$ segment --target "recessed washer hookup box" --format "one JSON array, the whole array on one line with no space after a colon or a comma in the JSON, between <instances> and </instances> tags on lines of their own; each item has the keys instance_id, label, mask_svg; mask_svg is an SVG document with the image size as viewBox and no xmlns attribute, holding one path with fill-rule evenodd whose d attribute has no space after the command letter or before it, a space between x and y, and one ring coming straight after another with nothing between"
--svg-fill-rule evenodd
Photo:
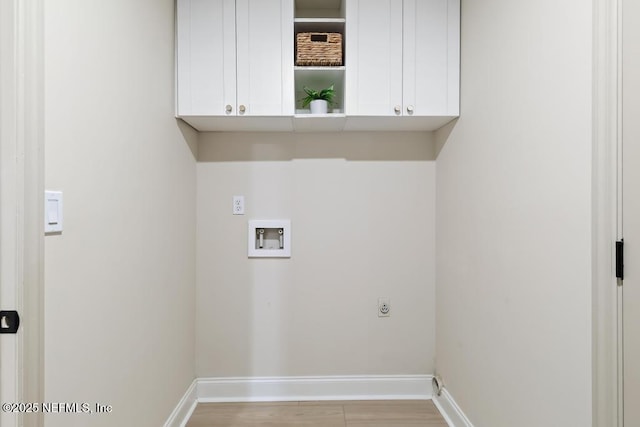
<instances>
[{"instance_id":1,"label":"recessed washer hookup box","mask_svg":"<svg viewBox=\"0 0 640 427\"><path fill-rule=\"evenodd\" d=\"M291 257L291 225L290 220L250 220L248 224L248 257Z\"/></svg>"}]
</instances>

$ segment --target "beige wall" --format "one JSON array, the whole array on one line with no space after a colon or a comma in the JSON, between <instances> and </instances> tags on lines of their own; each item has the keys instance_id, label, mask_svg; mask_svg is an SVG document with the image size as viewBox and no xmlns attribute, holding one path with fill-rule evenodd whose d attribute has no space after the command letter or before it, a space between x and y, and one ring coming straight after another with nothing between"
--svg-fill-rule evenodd
<instances>
[{"instance_id":1,"label":"beige wall","mask_svg":"<svg viewBox=\"0 0 640 427\"><path fill-rule=\"evenodd\" d=\"M45 3L46 106L45 145L46 188L64 191L65 225L62 235L45 237L46 346L45 363L46 402L98 402L114 406L110 415L71 415L53 414L46 416L46 426L161 426L194 378L195 230L195 134L186 127L179 127L173 116L173 0L110 1L64 0Z\"/></svg>"},{"instance_id":2,"label":"beige wall","mask_svg":"<svg viewBox=\"0 0 640 427\"><path fill-rule=\"evenodd\" d=\"M203 377L380 374L432 374L434 355L435 170L433 136L427 133L301 133L201 133L199 142L197 212L197 376ZM280 219L292 220L292 257L288 259L247 259L247 219ZM391 297L391 317L377 318L377 297ZM245 195L246 216L232 216L232 195Z\"/></svg>"},{"instance_id":3,"label":"beige wall","mask_svg":"<svg viewBox=\"0 0 640 427\"><path fill-rule=\"evenodd\" d=\"M546 424L579 427L591 425L591 284L590 280L591 216L591 3L578 0L562 1L489 0L480 2L462 1L462 80L461 117L454 127L440 131L438 137L445 142L437 158L437 371L442 375L445 385L476 427L538 427Z\"/></svg>"},{"instance_id":4,"label":"beige wall","mask_svg":"<svg viewBox=\"0 0 640 427\"><path fill-rule=\"evenodd\" d=\"M591 5L584 2L462 1L462 119L438 134L442 144L435 167L432 135L425 133L366 133L312 134L214 133L197 135L173 119L173 1L65 0L46 5L45 27L46 81L46 188L65 191L65 232L45 238L46 338L46 401L113 404L113 414L102 416L48 415L47 426L161 425L195 376L230 376L388 374L430 374L436 366L450 392L477 427L547 425L550 415L558 425L583 426L590 424L590 305ZM285 218L293 220L292 259L247 259L245 226L249 218ZM376 317L377 298L391 297L391 318ZM231 215L231 197L245 195L247 215Z\"/></svg>"}]
</instances>

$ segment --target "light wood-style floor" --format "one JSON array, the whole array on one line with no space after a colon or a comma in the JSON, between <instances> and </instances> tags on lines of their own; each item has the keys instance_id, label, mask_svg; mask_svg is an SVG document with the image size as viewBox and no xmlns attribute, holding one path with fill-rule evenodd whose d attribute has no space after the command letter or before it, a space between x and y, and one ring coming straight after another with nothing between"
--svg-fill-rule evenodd
<instances>
[{"instance_id":1,"label":"light wood-style floor","mask_svg":"<svg viewBox=\"0 0 640 427\"><path fill-rule=\"evenodd\" d=\"M431 400L416 400L414 401L336 401L245 403L202 403L198 404L186 427L251 427L255 426L286 427L345 427L360 426L383 427L447 427L446 423Z\"/></svg>"}]
</instances>

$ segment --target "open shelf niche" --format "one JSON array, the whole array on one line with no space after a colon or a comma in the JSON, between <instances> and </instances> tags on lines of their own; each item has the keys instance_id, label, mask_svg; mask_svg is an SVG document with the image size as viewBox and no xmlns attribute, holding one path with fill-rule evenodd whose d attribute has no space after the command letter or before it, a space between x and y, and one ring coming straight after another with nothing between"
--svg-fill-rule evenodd
<instances>
[{"instance_id":1,"label":"open shelf niche","mask_svg":"<svg viewBox=\"0 0 640 427\"><path fill-rule=\"evenodd\" d=\"M295 0L294 41L298 33L305 32L338 33L342 34L342 66L294 66L296 118L322 119L325 121L332 118L339 119L333 126L339 127L339 122L344 123L344 97L346 60L345 53L345 6L343 0ZM309 108L303 109L300 102L306 95L302 88L306 86L318 90L323 89L333 84L336 93L334 104L329 107L328 114L324 115L311 115ZM309 121L304 119L305 127L309 126Z\"/></svg>"}]
</instances>

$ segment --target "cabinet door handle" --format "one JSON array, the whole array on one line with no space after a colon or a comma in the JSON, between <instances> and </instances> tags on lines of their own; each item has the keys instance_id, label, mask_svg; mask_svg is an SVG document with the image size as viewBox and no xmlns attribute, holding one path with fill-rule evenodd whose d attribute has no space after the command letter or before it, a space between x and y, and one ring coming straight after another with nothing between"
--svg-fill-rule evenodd
<instances>
[{"instance_id":1,"label":"cabinet door handle","mask_svg":"<svg viewBox=\"0 0 640 427\"><path fill-rule=\"evenodd\" d=\"M397 114L400 114L401 112L401 107L398 105L397 104L394 108L394 112Z\"/></svg>"},{"instance_id":2,"label":"cabinet door handle","mask_svg":"<svg viewBox=\"0 0 640 427\"><path fill-rule=\"evenodd\" d=\"M232 111L232 106L230 105L226 105L225 109L226 113L231 113Z\"/></svg>"},{"instance_id":3,"label":"cabinet door handle","mask_svg":"<svg viewBox=\"0 0 640 427\"><path fill-rule=\"evenodd\" d=\"M246 110L246 107L244 105L240 105L239 108L239 112L242 114L244 114Z\"/></svg>"},{"instance_id":4,"label":"cabinet door handle","mask_svg":"<svg viewBox=\"0 0 640 427\"><path fill-rule=\"evenodd\" d=\"M414 110L414 107L411 105L410 104L407 108L407 113L409 114L413 114Z\"/></svg>"}]
</instances>

